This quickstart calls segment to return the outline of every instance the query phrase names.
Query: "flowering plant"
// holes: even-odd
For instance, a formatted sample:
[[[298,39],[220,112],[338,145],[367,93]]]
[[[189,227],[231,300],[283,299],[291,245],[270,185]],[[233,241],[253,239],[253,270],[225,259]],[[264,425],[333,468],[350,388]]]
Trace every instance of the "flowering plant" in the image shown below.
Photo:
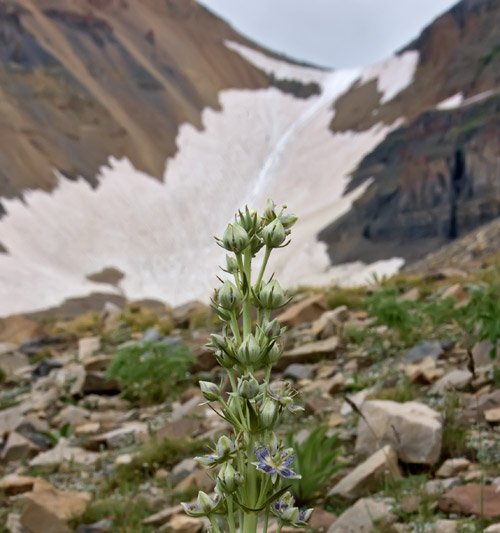
[[[213,470],[216,484],[214,497],[200,491],[195,505],[182,504],[187,514],[197,517],[205,516],[209,518],[213,533],[219,533],[227,527],[230,533],[235,533],[238,525],[241,533],[256,533],[259,517],[263,517],[263,532],[267,532],[269,517],[278,519],[278,533],[284,525],[299,527],[304,526],[312,513],[312,509],[301,511],[297,508],[287,482],[301,477],[291,469],[295,455],[292,448],[286,448],[274,432],[284,411],[295,413],[302,410],[293,400],[294,393],[286,384],[280,391],[270,390],[271,367],[282,356],[283,348],[281,338],[284,332],[276,320],[271,320],[271,313],[290,302],[273,274],[266,282],[265,273],[271,251],[288,245],[287,238],[298,217],[283,214],[284,207],[278,214],[273,202],[268,200],[264,213],[260,215],[248,209],[238,213],[233,224],[229,224],[218,244],[233,255],[227,255],[225,271],[234,279],[224,281],[213,298],[213,307],[224,324],[222,335],[213,334],[208,345],[213,351],[219,364],[226,369],[232,389],[225,397],[219,386],[211,382],[200,381],[200,388],[207,402],[218,403],[218,414],[233,426],[234,434],[221,436],[210,454],[195,459],[202,465]],[[263,260],[254,283],[252,283],[252,260],[263,249]],[[255,377],[259,373],[265,375],[262,383]],[[257,320],[252,321],[253,311]]]

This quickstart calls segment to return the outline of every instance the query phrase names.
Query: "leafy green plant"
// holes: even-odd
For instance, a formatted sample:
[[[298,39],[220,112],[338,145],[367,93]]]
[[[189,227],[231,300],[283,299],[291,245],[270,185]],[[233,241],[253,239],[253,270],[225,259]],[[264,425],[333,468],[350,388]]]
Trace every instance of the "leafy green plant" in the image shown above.
[[[69,438],[73,434],[74,430],[70,424],[64,424],[59,430],[55,430],[48,432],[42,431],[38,432],[49,440],[54,444],[56,444],[63,438]]]
[[[492,345],[490,356],[493,360],[497,355],[497,342],[500,337],[500,283],[490,284],[477,284],[469,287],[469,304],[457,310],[457,320],[462,328],[466,332],[476,341],[480,341],[489,340]]]
[[[295,449],[295,463],[298,469],[305,474],[302,478],[292,481],[292,487],[300,505],[308,505],[313,503],[319,496],[323,494],[329,481],[336,472],[347,465],[337,459],[343,453],[344,449],[340,443],[338,435],[327,436],[328,427],[318,427],[312,431],[308,437],[300,444],[293,435],[289,435],[287,444]]]
[[[148,404],[165,401],[181,382],[186,380],[189,375],[189,369],[196,359],[185,345],[175,346],[162,343],[145,343],[127,347],[120,350],[107,369],[107,377],[118,381],[122,389],[123,396],[131,402],[143,404]]]

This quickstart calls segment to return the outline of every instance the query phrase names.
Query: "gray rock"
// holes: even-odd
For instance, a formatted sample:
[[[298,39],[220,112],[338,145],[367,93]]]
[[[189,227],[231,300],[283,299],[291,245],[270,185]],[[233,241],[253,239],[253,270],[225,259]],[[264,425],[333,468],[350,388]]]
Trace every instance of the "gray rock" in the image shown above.
[[[376,522],[384,520],[390,523],[395,521],[395,516],[391,514],[390,508],[387,502],[381,501],[377,501],[371,498],[364,498],[359,500],[351,507],[344,512],[340,516],[331,526],[328,530],[328,533],[367,533],[371,531]]]
[[[454,390],[462,390],[470,384],[473,378],[472,373],[466,369],[455,369],[448,373],[433,384],[429,391],[430,394],[441,395]]]
[[[359,421],[356,445],[356,452],[360,454],[367,454],[372,453],[374,447],[389,444],[395,448],[401,461],[409,463],[433,465],[438,461],[441,453],[442,431],[441,415],[430,407],[418,402],[396,403],[398,402],[374,400],[365,402],[360,409],[364,416]]]
[[[412,347],[406,354],[405,359],[406,363],[414,364],[420,362],[427,357],[431,357],[435,360],[438,360],[440,356],[444,353],[443,344],[439,341],[424,341]]]
[[[310,365],[297,363],[293,363],[287,367],[283,374],[284,378],[291,378],[296,380],[307,379],[311,378],[313,374],[313,367]]]
[[[187,477],[191,474],[198,469],[199,465],[194,459],[190,458],[186,458],[176,465],[172,470],[172,474],[174,478],[175,483],[178,483]]]
[[[346,499],[355,499],[372,490],[376,490],[387,474],[393,479],[400,479],[401,473],[398,464],[397,452],[390,445],[386,445],[381,449],[376,452],[349,473],[329,491],[328,496],[339,496]]]

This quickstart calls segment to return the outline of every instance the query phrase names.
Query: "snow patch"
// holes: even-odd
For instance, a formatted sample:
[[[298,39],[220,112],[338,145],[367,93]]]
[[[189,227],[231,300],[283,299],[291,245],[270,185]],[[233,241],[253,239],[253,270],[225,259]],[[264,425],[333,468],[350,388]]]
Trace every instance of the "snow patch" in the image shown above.
[[[312,67],[297,65],[281,60],[273,58],[261,52],[238,43],[227,40],[225,43],[226,47],[238,53],[249,62],[258,68],[280,80],[284,79],[301,81],[306,84],[314,82],[321,84],[330,72],[326,70],[325,71]]]
[[[438,110],[447,110],[456,108],[461,106],[464,101],[464,97],[462,92],[460,92],[446,99],[441,102],[436,106]]]
[[[383,93],[381,103],[384,104],[391,100],[412,83],[419,60],[419,55],[418,51],[408,51],[402,54],[394,56],[382,62],[372,65],[363,68],[363,73],[360,82],[363,85],[374,79],[377,79],[377,87],[379,92]]]
[[[224,254],[211,237],[220,234],[238,207],[248,202],[261,209],[268,197],[287,204],[300,217],[290,246],[276,253],[271,265],[285,285],[308,283],[322,284],[343,277],[353,279],[355,269],[360,280],[368,271],[387,272],[401,263],[396,260],[369,266],[331,267],[325,245],[315,239],[319,231],[349,210],[353,201],[363,193],[369,182],[344,196],[344,191],[352,173],[366,153],[374,149],[399,122],[389,125],[379,124],[364,132],[333,133],[328,129],[333,113],[332,102],[361,74],[356,70],[323,73],[323,94],[303,101],[274,88],[257,91],[230,90],[220,93],[221,112],[206,108],[202,114],[203,130],[199,131],[190,124],[182,125],[177,138],[178,152],[168,163],[164,181],[160,182],[135,169],[128,160],[111,159],[100,171],[98,188],[92,189],[85,180],[71,181],[59,176],[59,186],[51,193],[28,190],[24,200],[2,200],[7,213],[0,221],[0,240],[10,253],[0,255],[0,315],[42,309],[57,305],[67,298],[102,290],[102,285],[85,279],[87,275],[111,264],[125,274],[119,288],[129,299],[154,298],[176,305],[192,299],[207,300],[217,282],[218,265],[224,264]]]

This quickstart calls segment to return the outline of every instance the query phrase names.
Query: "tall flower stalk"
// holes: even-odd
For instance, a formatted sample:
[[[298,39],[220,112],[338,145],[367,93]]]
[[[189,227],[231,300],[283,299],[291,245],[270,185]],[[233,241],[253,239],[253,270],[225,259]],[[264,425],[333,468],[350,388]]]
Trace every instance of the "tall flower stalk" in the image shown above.
[[[229,277],[215,293],[213,307],[224,324],[221,335],[213,334],[208,345],[220,365],[226,369],[232,391],[225,395],[215,383],[200,381],[200,388],[207,401],[221,416],[233,426],[233,435],[221,435],[210,454],[195,459],[212,472],[216,487],[213,496],[200,491],[195,505],[182,504],[187,514],[196,517],[207,516],[213,533],[230,532],[255,533],[260,518],[266,533],[270,519],[278,520],[278,533],[283,526],[305,526],[313,509],[302,511],[295,507],[288,481],[302,477],[293,470],[294,450],[286,448],[275,432],[285,411],[296,413],[303,409],[294,403],[294,391],[286,384],[279,390],[271,390],[270,383],[272,366],[281,357],[283,350],[281,338],[285,330],[271,316],[272,312],[290,302],[273,274],[266,279],[266,269],[271,252],[288,244],[287,238],[298,217],[283,214],[283,208],[278,214],[273,202],[268,200],[264,213],[260,215],[248,209],[237,214],[234,223],[229,224],[221,238],[216,238],[218,244],[230,253],[226,258],[226,269]],[[252,261],[259,252],[264,252],[259,272],[252,272]],[[256,378],[264,375],[261,381]]]

